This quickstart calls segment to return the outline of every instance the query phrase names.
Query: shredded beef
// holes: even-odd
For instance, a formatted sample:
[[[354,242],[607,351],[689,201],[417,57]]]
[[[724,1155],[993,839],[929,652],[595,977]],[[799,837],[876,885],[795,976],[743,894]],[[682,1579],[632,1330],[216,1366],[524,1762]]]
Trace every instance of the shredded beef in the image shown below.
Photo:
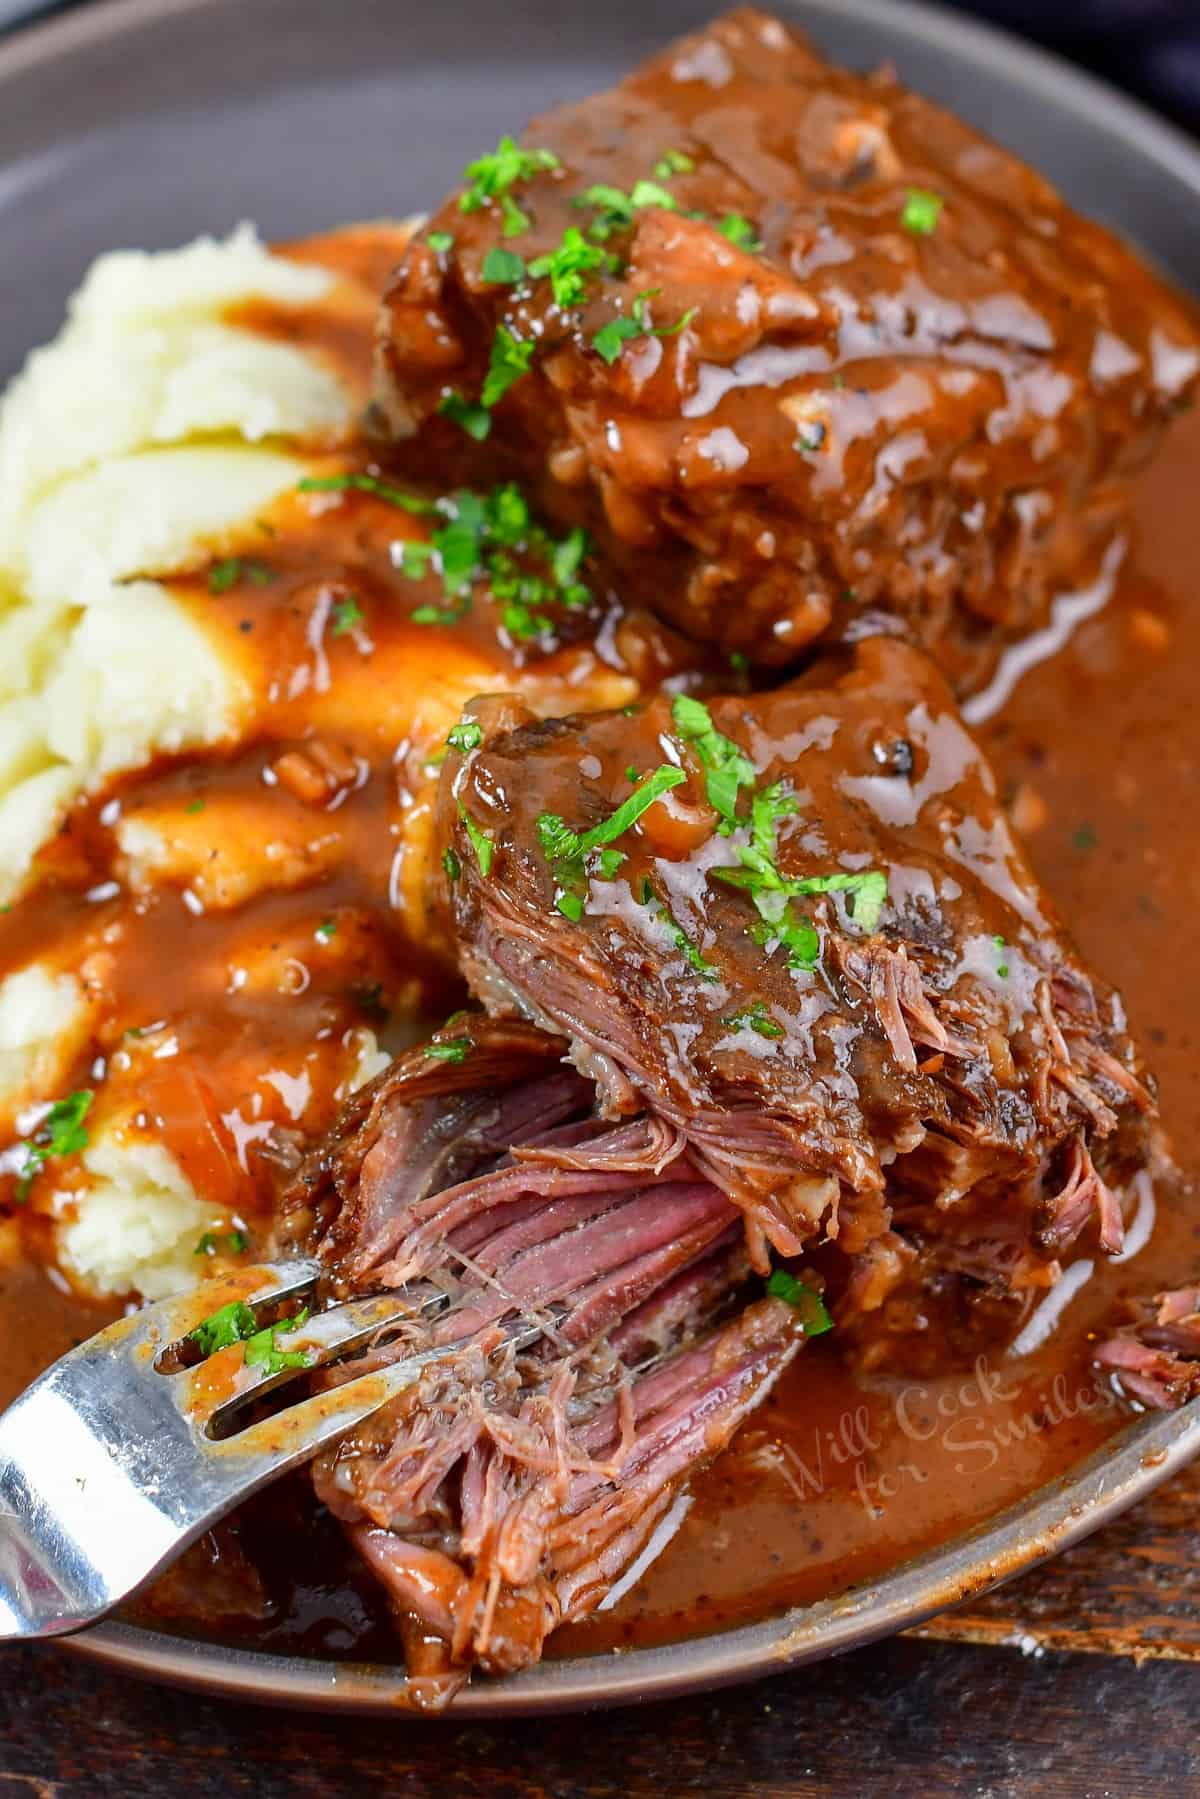
[[[649,1117],[614,1125],[596,1116],[591,1085],[561,1063],[564,1042],[519,1022],[462,1016],[430,1043],[407,1053],[351,1102],[334,1133],[307,1156],[282,1200],[284,1239],[321,1251],[334,1289],[405,1287],[414,1301],[411,1323],[324,1378],[341,1381],[420,1349],[461,1343],[463,1347],[316,1465],[316,1488],[391,1595],[408,1656],[412,1697],[423,1704],[444,1704],[475,1665],[496,1673],[529,1664],[558,1623],[583,1618],[604,1600],[696,1471],[720,1451],[801,1345],[804,1328],[789,1304],[747,1294],[751,1273],[737,1209],[696,1169],[679,1136]],[[544,1338],[519,1353],[504,1336],[511,1319],[541,1321]]]
[[[494,700],[478,707],[481,745],[443,770],[441,824],[461,872],[449,886],[462,967],[478,999],[497,1016],[519,1015],[569,1039],[573,1062],[597,1082],[602,1109],[613,1119],[650,1116],[677,1136],[693,1166],[743,1212],[756,1266],[830,1242],[851,1262],[843,1321],[875,1310],[912,1275],[961,1278],[1027,1302],[1077,1246],[1119,1252],[1129,1180],[1160,1155],[1152,1087],[1126,1030],[1119,996],[1081,964],[1008,826],[987,762],[959,719],[945,684],[920,653],[884,638],[863,642],[841,672],[829,664],[777,693],[709,701],[712,731],[747,763],[735,817],[721,818],[709,802],[712,747],[688,736],[668,695],[626,713],[542,722]],[[756,910],[752,892],[713,871],[743,868],[757,841],[754,806],[774,794],[776,874],[825,888],[790,900],[787,918],[812,934],[812,963],[799,965]],[[544,846],[547,817],[581,834],[613,814],[650,770],[678,764],[686,776],[618,838],[616,866],[586,865],[583,886]],[[855,874],[887,877],[887,900],[864,929]],[[488,842],[486,874],[472,840]]]

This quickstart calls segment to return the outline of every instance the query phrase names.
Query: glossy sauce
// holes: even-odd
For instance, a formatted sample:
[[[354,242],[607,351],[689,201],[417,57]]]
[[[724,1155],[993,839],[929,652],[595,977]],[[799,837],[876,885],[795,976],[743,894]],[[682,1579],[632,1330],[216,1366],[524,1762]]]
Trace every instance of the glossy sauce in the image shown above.
[[[453,629],[412,626],[413,588],[392,570],[386,544],[412,526],[358,498],[321,513],[289,500],[251,553],[272,564],[273,580],[212,595],[202,577],[177,589],[244,666],[259,705],[252,737],[228,754],[185,757],[128,777],[77,813],[46,855],[37,902],[0,919],[0,974],[39,952],[69,968],[102,951],[103,1029],[75,1071],[84,1084],[97,1052],[113,1067],[131,1028],[178,1041],[142,1103],[147,1134],[164,1135],[224,1213],[236,1210],[265,1233],[268,1184],[255,1147],[267,1122],[321,1129],[346,1071],[345,1034],[392,1014],[399,1035],[413,1037],[458,995],[429,941],[420,902],[422,774],[458,710],[457,697],[420,707],[452,668],[458,688],[542,684],[548,711],[617,703],[636,686],[612,649],[611,618],[591,624],[595,635],[535,658],[502,643],[486,603]],[[1069,1465],[1125,1421],[1086,1369],[1087,1332],[1120,1293],[1176,1283],[1200,1266],[1200,1218],[1185,1179],[1163,1193],[1151,1243],[1131,1262],[1097,1269],[1037,1356],[923,1384],[850,1379],[830,1341],[809,1348],[736,1444],[695,1486],[693,1508],[654,1567],[612,1611],[553,1639],[554,1654],[665,1639],[828,1594],[960,1531]],[[1200,1064],[1191,1035],[1200,1012],[1200,972],[1193,951],[1200,858],[1192,822],[1197,736],[1193,671],[1200,663],[1194,570],[1200,545],[1189,507],[1200,450],[1200,419],[1184,420],[1138,488],[1138,544],[1115,600],[1053,660],[1027,675],[986,737],[1041,876],[1074,926],[1084,957],[1122,985],[1133,1027],[1161,1081],[1163,1115],[1185,1173],[1200,1162]],[[144,1603],[154,1620],[245,1641],[335,1655],[395,1657],[396,1645],[379,1594],[300,1480],[265,1494]],[[170,884],[91,903],[84,897],[117,868],[107,805],[170,818],[182,833],[230,807],[240,840],[264,830],[316,861],[288,891],[265,887],[234,908],[193,911]],[[49,1229],[36,1193],[3,1231],[23,1252],[0,1257],[0,1400],[110,1313],[71,1297],[42,1265]],[[318,738],[357,760],[347,798],[314,806],[277,774],[281,758]],[[369,318],[325,320],[314,307],[304,319],[242,318],[364,372]],[[352,634],[312,636],[312,616],[331,586],[360,596],[371,653]],[[369,233],[299,248],[317,260],[374,255]],[[298,1117],[288,1082],[264,1078],[279,1073],[310,1084]],[[128,1079],[147,1072],[136,1037]],[[260,971],[230,991],[230,970]]]

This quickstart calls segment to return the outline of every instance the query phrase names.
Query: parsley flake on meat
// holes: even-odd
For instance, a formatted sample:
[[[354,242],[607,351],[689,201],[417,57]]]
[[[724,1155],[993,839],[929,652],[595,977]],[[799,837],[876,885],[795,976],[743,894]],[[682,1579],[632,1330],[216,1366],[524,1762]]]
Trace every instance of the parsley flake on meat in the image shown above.
[[[649,316],[648,301],[660,293],[662,289],[647,289],[635,297],[629,315],[619,315],[606,323],[593,335],[592,346],[605,362],[611,365],[616,361],[625,343],[647,335],[663,338],[675,335],[684,329],[696,315],[698,308],[688,308],[674,324],[656,327]]]
[[[476,748],[482,742],[483,734],[481,726],[474,719],[463,719],[448,732],[447,742],[450,747],[462,753],[467,753]]]
[[[939,194],[921,188],[911,187],[907,190],[901,217],[901,224],[906,231],[916,236],[930,236],[935,233],[945,202]]]
[[[660,181],[669,179],[674,175],[694,172],[695,162],[690,156],[680,150],[671,148],[666,151],[654,167],[654,174]]]
[[[481,405],[488,410],[494,407],[513,384],[530,370],[536,347],[535,341],[519,339],[508,327],[502,323],[497,325],[491,349],[489,363],[481,394]]]
[[[510,250],[493,246],[486,253],[482,267],[482,279],[492,285],[513,286],[526,277],[526,263],[520,255]]]
[[[485,405],[471,402],[456,391],[452,390],[443,396],[438,406],[438,412],[460,426],[464,433],[476,441],[482,442],[490,435],[492,421],[490,413]]]
[[[527,150],[517,145],[511,136],[506,134],[501,139],[495,151],[484,154],[468,165],[464,172],[470,185],[459,199],[459,209],[467,213],[479,210],[490,200],[501,199],[516,183],[528,180],[538,173],[559,168],[561,160],[548,149]]]
[[[820,1296],[783,1268],[776,1268],[767,1280],[766,1290],[769,1295],[783,1300],[798,1313],[806,1336],[820,1335],[833,1328],[833,1320]]]
[[[496,848],[491,837],[475,824],[460,800],[459,805],[459,813],[476,858],[482,876],[486,879],[490,873]]]
[[[752,252],[760,250],[763,246],[751,221],[739,213],[731,212],[716,222],[716,230],[736,247]]]
[[[684,770],[664,764],[650,774],[608,817],[581,834],[568,826],[559,815],[546,812],[536,817],[535,827],[541,849],[551,865],[557,888],[554,905],[574,923],[583,915],[587,886],[592,876],[611,881],[624,858],[622,853],[605,848],[627,832],[660,796],[687,779]]]
[[[693,747],[706,771],[706,788],[709,801],[727,828],[737,823],[737,799],[741,788],[753,785],[757,775],[754,765],[736,743],[716,730],[708,706],[693,697],[682,694],[675,697],[672,707],[672,718],[679,735]]]
[[[563,311],[579,304],[585,296],[587,277],[598,269],[609,266],[609,258],[603,250],[586,240],[578,227],[568,226],[564,231],[560,244],[553,251],[539,257],[529,264],[528,272],[535,280],[549,277],[555,302]]]

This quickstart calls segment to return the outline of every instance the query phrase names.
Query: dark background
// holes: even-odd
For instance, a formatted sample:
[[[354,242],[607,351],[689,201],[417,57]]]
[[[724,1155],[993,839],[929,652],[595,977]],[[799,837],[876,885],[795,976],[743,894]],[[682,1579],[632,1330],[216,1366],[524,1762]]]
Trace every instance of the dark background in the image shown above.
[[[1195,133],[1200,133],[1200,0],[970,0],[970,4],[960,2],[958,10],[972,12],[1033,40],[1121,86]]]
[[[941,0],[953,9],[976,14],[1046,47],[1122,87],[1194,133],[1200,136],[1200,0]],[[70,10],[82,0],[62,0],[48,7],[45,0],[27,0],[29,10],[45,13]],[[714,14],[737,0],[711,0]],[[563,5],[596,4],[598,0],[563,0]],[[380,0],[380,5],[401,5],[403,0]],[[0,21],[9,8],[0,0]],[[15,11],[21,0],[7,0]],[[772,0],[756,0],[769,9]],[[442,4],[453,8],[453,0],[441,0]]]

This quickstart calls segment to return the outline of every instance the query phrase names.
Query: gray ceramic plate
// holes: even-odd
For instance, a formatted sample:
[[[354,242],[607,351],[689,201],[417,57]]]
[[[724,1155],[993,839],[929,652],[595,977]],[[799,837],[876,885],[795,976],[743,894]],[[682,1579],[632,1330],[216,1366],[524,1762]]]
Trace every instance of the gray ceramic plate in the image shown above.
[[[442,0],[122,0],[88,7],[0,45],[0,380],[59,325],[64,301],[92,256],[115,245],[163,246],[252,217],[269,236],[290,237],[360,217],[417,210],[452,184],[465,158],[544,107],[607,82],[674,33],[700,22],[721,0],[504,0]],[[1101,86],[997,34],[920,6],[877,0],[778,0],[832,56],[863,67],[890,58],[903,78],[1025,154],[1083,207],[1135,239],[1182,284],[1200,292],[1200,155],[1180,136]],[[1200,1402],[1183,1414],[1139,1421],[1100,1456],[980,1530],[839,1599],[713,1637],[622,1655],[548,1663],[508,1682],[476,1685],[456,1705],[456,1716],[498,1715],[630,1702],[731,1682],[833,1653],[914,1623],[1062,1549],[1143,1495],[1200,1448]],[[247,1654],[111,1623],[75,1640],[78,1648],[126,1669],[219,1691],[303,1705],[388,1710],[394,1703],[398,1670]]]

